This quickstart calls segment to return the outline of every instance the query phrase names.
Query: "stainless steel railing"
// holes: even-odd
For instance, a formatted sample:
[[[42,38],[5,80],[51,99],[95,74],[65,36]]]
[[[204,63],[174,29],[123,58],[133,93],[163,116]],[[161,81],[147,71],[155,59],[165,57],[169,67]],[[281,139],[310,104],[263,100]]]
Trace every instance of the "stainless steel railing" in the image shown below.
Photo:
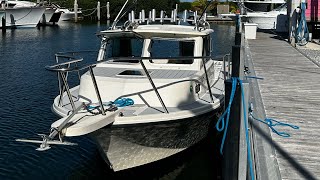
[[[50,66],[46,66],[46,69],[50,71],[56,72],[58,73],[58,77],[60,94],[59,105],[61,105],[61,100],[64,92],[66,91],[71,105],[74,112],[76,109],[68,83],[67,76],[69,72],[77,72],[80,78],[79,71],[88,69],[93,83],[94,87],[101,109],[102,114],[105,115],[105,111],[103,106],[103,102],[102,102],[100,93],[93,70],[93,68],[99,64],[110,60],[110,59],[103,60],[81,67],[78,66],[78,63],[84,59],[82,58],[71,56],[64,54],[56,54],[56,58],[57,64]],[[152,60],[163,59],[174,60],[197,59],[201,59],[203,63],[206,79],[206,81],[211,100],[213,101],[213,96],[211,91],[211,87],[207,71],[206,63],[205,59],[215,60],[219,60],[223,61],[224,80],[225,79],[230,77],[230,53],[222,56],[199,56],[177,57],[156,57],[158,58],[150,57],[124,57],[114,58],[111,60],[119,61],[136,61],[138,60],[142,67],[160,102],[162,106],[166,113],[170,113],[169,112],[162,99],[157,87],[155,85],[148,71],[143,62],[143,60]],[[64,62],[59,63],[59,58],[65,58],[69,60]],[[228,71],[226,68],[226,60],[228,64]]]

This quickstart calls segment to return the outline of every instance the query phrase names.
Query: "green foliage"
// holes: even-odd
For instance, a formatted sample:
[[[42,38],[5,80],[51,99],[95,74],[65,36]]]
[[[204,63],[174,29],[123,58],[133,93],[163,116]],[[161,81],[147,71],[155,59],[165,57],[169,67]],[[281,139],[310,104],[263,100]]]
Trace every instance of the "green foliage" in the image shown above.
[[[179,6],[179,10],[181,11],[186,10],[191,10],[192,8],[192,4],[189,2],[181,2]]]

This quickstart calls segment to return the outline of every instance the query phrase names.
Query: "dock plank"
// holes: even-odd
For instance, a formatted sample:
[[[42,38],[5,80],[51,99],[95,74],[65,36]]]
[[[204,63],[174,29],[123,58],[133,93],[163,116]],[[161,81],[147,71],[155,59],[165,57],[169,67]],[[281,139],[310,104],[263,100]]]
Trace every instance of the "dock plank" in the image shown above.
[[[257,32],[257,40],[248,40],[249,47],[252,57],[255,72],[258,77],[262,77],[265,79],[258,81],[262,99],[264,106],[266,117],[273,118],[282,122],[288,123],[299,126],[300,130],[295,130],[288,127],[275,127],[280,131],[284,131],[290,134],[291,138],[284,138],[272,133],[272,140],[278,144],[283,152],[276,149],[276,158],[278,162],[282,179],[318,179],[320,176],[320,86],[320,68],[294,48],[286,42],[278,38],[273,34],[263,33]]]

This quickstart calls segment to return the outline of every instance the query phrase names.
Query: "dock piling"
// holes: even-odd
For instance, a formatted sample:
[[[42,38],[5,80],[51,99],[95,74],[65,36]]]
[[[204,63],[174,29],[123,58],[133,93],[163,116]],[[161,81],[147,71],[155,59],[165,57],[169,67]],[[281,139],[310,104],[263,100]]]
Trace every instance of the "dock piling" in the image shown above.
[[[243,81],[242,79],[243,95],[240,82],[237,82],[235,92],[230,111],[230,116],[228,125],[226,135],[225,140],[225,144],[223,150],[223,179],[247,179],[248,155],[248,150],[247,143],[248,139],[246,136],[247,131],[245,127],[245,123],[248,124],[249,85],[248,81]],[[243,79],[244,75],[244,60],[242,43],[242,33],[237,32],[235,38],[235,44],[232,48],[232,78],[225,81],[225,107],[227,107],[230,101],[232,88],[232,82],[234,78]],[[246,117],[243,115],[246,114]]]

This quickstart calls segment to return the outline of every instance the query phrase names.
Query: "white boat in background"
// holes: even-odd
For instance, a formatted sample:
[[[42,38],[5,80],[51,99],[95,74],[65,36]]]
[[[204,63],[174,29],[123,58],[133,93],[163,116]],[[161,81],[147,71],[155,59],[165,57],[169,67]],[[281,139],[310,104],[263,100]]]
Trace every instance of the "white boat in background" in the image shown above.
[[[180,152],[196,144],[206,137],[211,123],[224,103],[224,80],[229,74],[225,69],[225,58],[215,59],[212,55],[212,36],[213,31],[205,19],[197,20],[195,25],[187,25],[187,19],[177,17],[176,11],[172,11],[172,17],[165,17],[162,10],[160,18],[156,18],[154,10],[147,19],[142,11],[139,19],[135,19],[135,12],[129,12],[130,19],[121,26],[117,26],[118,19],[116,19],[111,28],[100,32],[101,44],[96,56],[97,62],[88,65],[78,66],[83,60],[77,52],[56,54],[56,65],[46,67],[48,70],[58,73],[60,94],[54,99],[52,110],[62,118],[52,124],[50,136],[42,135],[43,141],[19,139],[18,141],[40,143],[39,151],[50,149],[50,144],[57,144],[72,145],[72,143],[64,142],[63,137],[81,136],[88,134],[96,141],[102,155],[113,170],[118,171],[143,165],[165,158]],[[73,72],[80,72],[87,71],[81,75],[79,84],[71,88],[68,82]],[[60,140],[54,140],[58,134]]]
[[[243,16],[245,21],[249,22],[250,23],[254,23],[258,25],[257,27],[260,29],[272,29],[278,32],[284,32],[288,31],[288,25],[287,21],[288,21],[286,4],[284,4],[284,5],[271,11],[267,12],[247,12],[247,14]]]
[[[43,14],[45,10],[45,8],[37,5],[38,4],[27,1],[3,1],[2,4],[1,8],[5,13],[6,22],[5,25],[7,27],[12,27],[16,28],[23,27],[36,27]],[[2,27],[2,24],[0,24],[0,27]]]
[[[70,21],[74,20],[75,16],[75,11],[65,8],[61,7],[57,4],[52,3],[53,6],[57,8],[56,13],[60,13],[61,15],[59,19],[59,21]],[[82,13],[81,8],[78,8],[77,12],[78,16],[78,20],[80,20],[84,17],[82,17]]]
[[[53,6],[49,5],[48,6],[47,4],[46,9],[40,21],[41,24],[53,24],[58,23],[59,19],[60,19],[61,13],[56,13],[57,8]]]
[[[72,11],[68,9],[58,9],[58,12],[62,12],[61,13],[60,21],[69,21],[74,20],[75,16],[75,11]],[[78,12],[78,20],[81,20],[82,19],[81,15],[82,17],[82,13],[81,9],[78,9],[77,14]]]
[[[288,30],[288,25],[287,20],[288,22],[287,11],[287,7],[286,3],[282,0],[267,0],[263,1],[244,1],[245,4],[251,4],[250,8],[243,4],[239,3],[239,6],[243,8],[246,12],[242,15],[238,15],[241,17],[241,21],[243,22],[247,22],[257,24],[258,29],[265,30],[274,30],[278,32],[287,32]],[[273,4],[283,4],[278,7],[270,11],[258,11],[262,9],[264,9],[265,10],[267,6],[271,6]],[[234,21],[236,17],[236,14],[220,14],[219,17],[222,18],[228,18],[226,17],[232,18]]]

